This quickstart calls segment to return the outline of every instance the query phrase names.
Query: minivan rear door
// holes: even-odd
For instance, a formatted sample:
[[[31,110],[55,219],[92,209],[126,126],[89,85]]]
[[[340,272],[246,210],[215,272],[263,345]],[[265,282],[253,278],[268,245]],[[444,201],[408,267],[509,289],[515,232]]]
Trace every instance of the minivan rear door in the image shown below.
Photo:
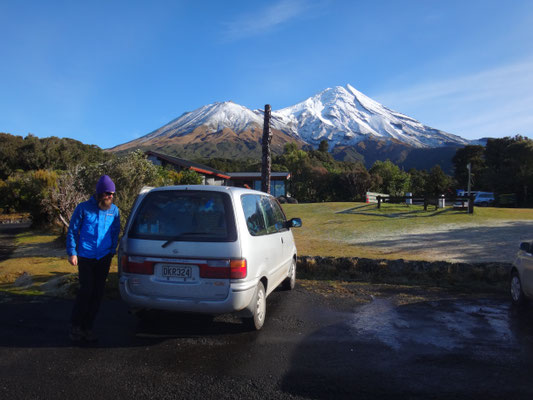
[[[135,293],[149,296],[182,299],[222,300],[229,294],[230,270],[231,261],[241,257],[241,250],[238,242],[232,202],[230,196],[225,192],[198,190],[156,190],[147,194],[139,206],[129,229],[125,248],[126,266],[131,271],[135,271],[136,265],[143,265],[152,273],[147,276],[140,276],[138,285],[129,289]]]

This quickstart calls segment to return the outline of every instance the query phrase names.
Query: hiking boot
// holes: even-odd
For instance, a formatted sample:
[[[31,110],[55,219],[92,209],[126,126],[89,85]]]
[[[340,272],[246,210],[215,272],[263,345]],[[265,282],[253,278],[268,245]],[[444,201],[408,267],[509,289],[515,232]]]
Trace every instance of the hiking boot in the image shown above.
[[[76,326],[72,326],[69,332],[69,337],[71,341],[76,342],[80,342],[84,337],[84,333],[82,329],[80,327]]]
[[[83,340],[84,340],[89,343],[94,343],[98,341],[98,336],[91,330],[86,330],[84,331],[83,332]]]

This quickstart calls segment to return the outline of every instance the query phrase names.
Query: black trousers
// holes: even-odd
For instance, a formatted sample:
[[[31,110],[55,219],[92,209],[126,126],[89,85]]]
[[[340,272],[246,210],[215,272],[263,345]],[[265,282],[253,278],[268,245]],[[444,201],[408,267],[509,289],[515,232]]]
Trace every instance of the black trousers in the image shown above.
[[[76,326],[86,330],[92,329],[93,324],[101,303],[102,298],[104,293],[106,280],[108,275],[113,254],[110,253],[99,260],[80,257],[78,257],[79,285],[79,289],[72,312],[71,320],[72,326]]]

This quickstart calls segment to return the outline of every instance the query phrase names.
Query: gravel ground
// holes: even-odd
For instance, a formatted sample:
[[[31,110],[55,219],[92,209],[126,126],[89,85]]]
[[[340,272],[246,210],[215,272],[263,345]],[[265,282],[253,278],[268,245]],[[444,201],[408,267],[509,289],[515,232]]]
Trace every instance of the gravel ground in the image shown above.
[[[385,254],[406,253],[416,254],[419,259],[430,261],[469,262],[512,262],[521,241],[533,240],[533,221],[491,221],[484,225],[472,224],[449,224],[436,227],[427,227],[409,231],[399,232],[369,233],[362,237],[345,239],[349,244],[374,248]]]

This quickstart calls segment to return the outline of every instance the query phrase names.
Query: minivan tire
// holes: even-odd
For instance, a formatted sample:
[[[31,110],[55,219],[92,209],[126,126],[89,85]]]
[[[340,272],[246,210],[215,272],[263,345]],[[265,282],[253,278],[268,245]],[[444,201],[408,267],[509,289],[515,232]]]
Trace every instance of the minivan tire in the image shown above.
[[[259,282],[256,288],[255,294],[253,300],[253,316],[250,318],[246,318],[244,322],[246,323],[251,330],[260,330],[263,326],[265,320],[266,314],[266,295],[264,286],[262,282]]]
[[[295,288],[296,282],[296,260],[292,259],[288,277],[284,280],[282,286],[283,290],[292,290]]]
[[[510,286],[510,292],[512,303],[516,306],[523,306],[526,301],[522,288],[520,277],[516,270],[511,273]]]

